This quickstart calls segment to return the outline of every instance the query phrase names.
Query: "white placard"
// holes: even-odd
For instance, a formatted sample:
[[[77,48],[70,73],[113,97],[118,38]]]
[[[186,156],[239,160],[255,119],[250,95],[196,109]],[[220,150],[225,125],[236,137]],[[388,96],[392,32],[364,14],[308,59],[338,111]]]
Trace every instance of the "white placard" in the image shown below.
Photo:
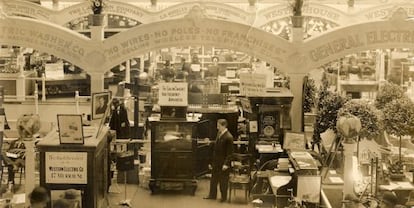
[[[187,106],[188,104],[188,87],[187,83],[178,83],[174,82],[176,83],[160,83],[159,86],[159,94],[158,98],[159,98],[158,104],[161,106]]]
[[[197,72],[199,72],[201,69],[201,65],[199,64],[191,64],[191,67],[192,71]]]
[[[266,95],[266,75],[262,74],[248,73],[243,73],[241,74],[240,75],[240,94],[244,96],[262,96]]]
[[[54,63],[52,64],[46,64],[45,67],[45,74],[46,78],[60,78],[64,77],[64,74],[63,63]]]
[[[249,121],[249,132],[254,133],[258,132],[258,125],[257,121]]]
[[[235,78],[236,76],[236,70],[232,69],[227,69],[225,73],[227,78]]]
[[[45,152],[45,173],[46,183],[59,184],[87,184],[87,152]]]

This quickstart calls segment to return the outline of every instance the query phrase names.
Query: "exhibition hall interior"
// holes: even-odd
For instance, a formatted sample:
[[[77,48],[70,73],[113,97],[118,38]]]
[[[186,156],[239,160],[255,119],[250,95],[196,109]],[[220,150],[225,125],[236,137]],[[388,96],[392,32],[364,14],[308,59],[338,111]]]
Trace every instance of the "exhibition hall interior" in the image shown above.
[[[279,208],[391,208],[414,207],[414,21],[414,2],[409,0],[103,0],[0,0],[0,207],[95,208],[131,207],[135,208],[182,207]]]

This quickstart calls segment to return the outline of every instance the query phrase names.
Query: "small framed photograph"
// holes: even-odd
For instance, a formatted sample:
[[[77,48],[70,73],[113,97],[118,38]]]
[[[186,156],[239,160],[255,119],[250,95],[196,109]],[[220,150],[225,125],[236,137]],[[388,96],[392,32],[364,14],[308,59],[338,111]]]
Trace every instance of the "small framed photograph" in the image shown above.
[[[57,114],[59,134],[60,144],[84,144],[83,126],[82,123],[82,115],[76,114]]]
[[[108,90],[108,92],[103,92],[93,93],[92,96],[92,111],[91,115],[92,115],[91,119],[94,120],[99,119],[104,117],[105,113],[110,105],[110,98],[111,94]]]

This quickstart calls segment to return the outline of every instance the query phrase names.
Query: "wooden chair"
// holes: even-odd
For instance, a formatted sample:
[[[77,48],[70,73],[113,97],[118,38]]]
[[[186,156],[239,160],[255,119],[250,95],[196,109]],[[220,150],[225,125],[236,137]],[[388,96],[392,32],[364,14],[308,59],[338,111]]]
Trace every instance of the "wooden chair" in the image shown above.
[[[237,189],[239,189],[244,190],[245,196],[245,202],[248,203],[248,202],[252,180],[251,176],[252,166],[252,155],[250,154],[244,154],[234,153],[232,156],[230,171],[229,184],[229,190],[228,199],[230,203],[231,201],[232,192],[233,190],[235,196],[235,194]]]
[[[414,207],[414,191],[411,191],[409,194],[408,199],[405,205],[405,206],[410,207]]]

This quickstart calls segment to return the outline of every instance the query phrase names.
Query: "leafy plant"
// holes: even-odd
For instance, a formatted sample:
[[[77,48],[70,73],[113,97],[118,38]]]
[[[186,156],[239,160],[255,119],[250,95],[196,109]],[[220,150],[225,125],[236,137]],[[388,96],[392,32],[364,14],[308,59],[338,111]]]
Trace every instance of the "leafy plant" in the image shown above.
[[[91,2],[91,8],[94,14],[101,14],[103,10],[103,9],[106,5],[105,4],[105,0],[90,0]]]
[[[351,115],[355,116],[360,119],[361,123],[361,129],[359,133],[360,138],[374,139],[379,137],[381,133],[381,129],[383,128],[383,119],[382,114],[373,104],[368,101],[364,100],[350,100],[344,104],[342,108],[338,112],[338,117],[346,116],[347,115]]]
[[[290,2],[290,5],[292,9],[294,17],[295,16],[302,16],[302,9],[304,1],[305,0],[293,0],[293,2]]]
[[[375,101],[375,106],[379,109],[381,110],[385,108],[386,104],[394,100],[402,98],[407,96],[404,93],[404,92],[403,88],[398,85],[392,83],[386,82],[385,84],[381,86],[377,94]]]
[[[326,89],[322,88],[322,90],[319,95],[320,95],[318,103],[318,112],[316,116],[316,119],[314,127],[313,142],[315,143],[320,141],[320,134],[324,132],[330,128],[336,132],[336,125],[338,116],[338,112],[341,107],[346,103],[347,99],[339,94],[334,92],[329,91]]]
[[[311,112],[313,107],[315,106],[316,92],[316,87],[315,82],[313,79],[309,78],[307,78],[305,82],[304,93],[304,99],[303,108],[304,112]]]
[[[414,103],[408,98],[401,98],[392,101],[386,104],[383,110],[384,116],[384,126],[386,131],[391,134],[398,136],[410,135],[414,129]]]
[[[402,97],[404,98],[397,99],[387,103],[384,107],[383,111],[384,115],[384,126],[386,131],[399,137],[400,141],[399,140],[400,145],[399,150],[399,161],[402,162],[401,155],[401,137],[405,135],[409,135],[413,133],[414,127],[414,104],[408,97]]]

